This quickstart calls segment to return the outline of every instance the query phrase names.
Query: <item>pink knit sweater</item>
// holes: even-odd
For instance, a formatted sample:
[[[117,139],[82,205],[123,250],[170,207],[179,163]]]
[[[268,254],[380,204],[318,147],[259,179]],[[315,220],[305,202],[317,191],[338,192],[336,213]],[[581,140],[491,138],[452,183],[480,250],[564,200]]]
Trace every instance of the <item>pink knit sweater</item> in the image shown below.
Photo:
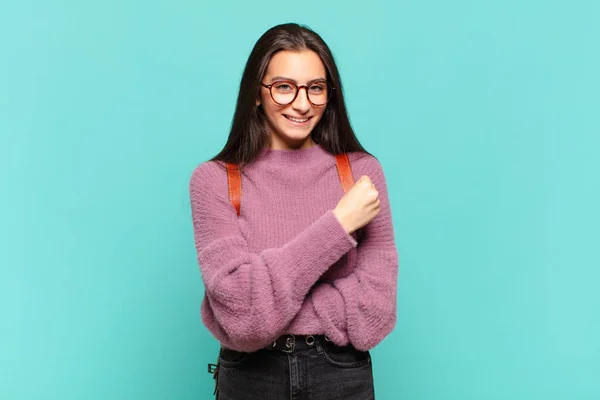
[[[386,183],[379,161],[363,153],[349,153],[354,177],[369,175],[380,193],[380,214],[364,228],[359,243],[345,231],[332,212],[343,194],[333,156],[318,145],[306,149],[296,150],[265,150],[256,162],[242,169],[242,188],[241,213],[239,217],[229,201],[226,171],[222,163],[206,162],[195,168],[190,183],[190,191],[196,249],[205,291],[201,312],[203,323],[224,346],[241,351],[253,351],[266,346],[281,334],[326,334],[338,345],[352,344],[359,350],[373,349],[394,328],[396,317],[398,260]]]

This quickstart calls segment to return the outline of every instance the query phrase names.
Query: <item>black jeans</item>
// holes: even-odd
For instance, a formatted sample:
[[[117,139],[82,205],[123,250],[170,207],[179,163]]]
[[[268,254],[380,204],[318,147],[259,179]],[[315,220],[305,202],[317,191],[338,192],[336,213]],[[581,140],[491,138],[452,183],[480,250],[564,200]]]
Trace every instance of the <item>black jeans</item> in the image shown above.
[[[218,377],[218,400],[344,400],[374,400],[374,392],[372,368],[370,353],[359,351],[351,346],[340,347],[320,338],[316,338],[314,344],[295,349],[288,353],[276,350],[262,350],[251,353],[245,353],[224,348],[221,353]]]

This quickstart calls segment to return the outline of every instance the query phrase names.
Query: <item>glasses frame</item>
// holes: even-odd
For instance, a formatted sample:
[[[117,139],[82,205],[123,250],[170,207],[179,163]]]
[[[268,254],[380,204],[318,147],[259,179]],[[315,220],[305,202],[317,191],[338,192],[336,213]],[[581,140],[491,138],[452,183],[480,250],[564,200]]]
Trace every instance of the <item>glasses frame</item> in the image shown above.
[[[280,106],[286,106],[292,104],[296,99],[301,89],[305,89],[307,99],[312,106],[317,107],[322,107],[326,106],[330,99],[336,87],[331,86],[327,81],[318,81],[314,82],[309,85],[299,85],[292,81],[288,80],[279,80],[267,85],[261,82],[260,85],[268,89],[269,89],[270,96],[275,103]],[[293,99],[288,103],[280,103],[276,101],[273,95],[272,90],[273,86],[281,83],[287,83],[293,85],[296,89],[295,95]],[[316,84],[323,84],[327,85],[327,89],[331,89],[328,93],[327,100],[322,104],[316,104],[311,101],[308,89],[312,86]]]

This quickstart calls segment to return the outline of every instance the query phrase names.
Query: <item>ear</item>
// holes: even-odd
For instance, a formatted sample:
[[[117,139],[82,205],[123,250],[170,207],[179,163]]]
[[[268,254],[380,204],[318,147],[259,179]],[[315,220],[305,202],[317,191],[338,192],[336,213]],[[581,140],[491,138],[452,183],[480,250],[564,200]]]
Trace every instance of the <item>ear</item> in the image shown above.
[[[256,98],[256,106],[258,107],[262,105],[262,87],[259,87],[259,89]]]

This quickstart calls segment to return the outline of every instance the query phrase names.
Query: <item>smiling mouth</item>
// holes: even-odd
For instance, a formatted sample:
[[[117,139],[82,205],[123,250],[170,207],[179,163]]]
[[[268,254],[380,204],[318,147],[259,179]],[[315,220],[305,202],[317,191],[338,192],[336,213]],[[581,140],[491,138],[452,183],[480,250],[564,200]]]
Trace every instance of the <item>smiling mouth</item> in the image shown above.
[[[284,114],[284,117],[289,120],[296,123],[303,123],[308,121],[311,117],[305,118],[297,118],[289,116]]]

